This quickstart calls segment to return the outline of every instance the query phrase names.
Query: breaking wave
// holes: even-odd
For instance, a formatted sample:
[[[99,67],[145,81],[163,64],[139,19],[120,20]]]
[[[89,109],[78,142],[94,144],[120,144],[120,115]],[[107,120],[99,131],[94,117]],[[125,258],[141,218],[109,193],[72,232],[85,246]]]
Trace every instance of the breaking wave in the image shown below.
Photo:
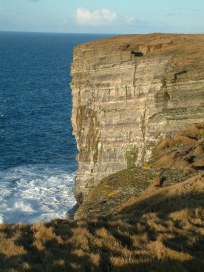
[[[55,218],[66,218],[66,212],[75,205],[75,200],[73,191],[74,185],[74,180],[75,172],[69,173],[65,167],[58,167],[51,165],[29,165],[25,166],[15,167],[0,172],[1,187],[0,188],[0,223],[31,223],[42,220],[44,221],[48,221]]]

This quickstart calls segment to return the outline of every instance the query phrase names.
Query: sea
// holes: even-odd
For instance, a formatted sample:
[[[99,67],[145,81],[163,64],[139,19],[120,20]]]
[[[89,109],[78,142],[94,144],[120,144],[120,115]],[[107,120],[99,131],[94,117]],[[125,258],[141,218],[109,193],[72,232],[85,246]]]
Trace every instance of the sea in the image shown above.
[[[76,159],[77,150],[75,140],[72,134],[71,116],[72,104],[71,90],[69,86],[71,81],[70,70],[73,57],[73,46],[86,42],[106,37],[109,35],[91,34],[29,33],[13,32],[0,32],[0,223],[33,223],[39,221],[47,221],[57,218],[66,218],[66,212],[75,205],[74,190],[74,180],[77,166]]]

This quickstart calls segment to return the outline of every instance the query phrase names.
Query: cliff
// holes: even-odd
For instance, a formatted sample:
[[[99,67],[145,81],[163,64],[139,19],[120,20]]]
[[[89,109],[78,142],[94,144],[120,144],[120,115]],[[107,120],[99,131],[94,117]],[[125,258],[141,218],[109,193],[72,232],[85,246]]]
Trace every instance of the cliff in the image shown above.
[[[79,203],[98,182],[103,178],[122,169],[131,168],[146,162],[150,158],[153,146],[161,139],[183,127],[188,123],[204,121],[204,35],[174,35],[153,34],[149,35],[132,35],[115,37],[80,45],[75,48],[71,73],[73,78],[71,84],[73,99],[73,107],[72,116],[73,132],[76,138],[79,153],[78,158],[78,167],[76,181],[76,195]],[[132,55],[132,51],[141,51],[143,56]]]
[[[204,265],[204,90],[204,46],[204,35],[155,35],[141,35],[121,36],[78,46],[75,51],[72,69],[73,111],[72,121],[79,151],[76,190],[79,206],[74,220],[65,220],[57,219],[50,222],[39,222],[35,224],[0,224],[0,260],[2,272],[13,271],[81,271],[154,272],[173,271],[202,272]]]

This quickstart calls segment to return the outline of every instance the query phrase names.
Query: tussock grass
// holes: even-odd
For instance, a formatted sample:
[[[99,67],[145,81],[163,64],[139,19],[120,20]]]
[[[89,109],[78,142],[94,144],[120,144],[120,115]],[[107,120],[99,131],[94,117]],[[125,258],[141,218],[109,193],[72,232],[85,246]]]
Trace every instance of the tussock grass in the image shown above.
[[[153,157],[150,163],[151,167],[170,168],[177,168],[200,169],[204,168],[204,133],[203,135],[204,127],[204,123],[194,123],[189,125],[185,128],[174,135],[170,138],[165,139],[160,142],[153,150]]]

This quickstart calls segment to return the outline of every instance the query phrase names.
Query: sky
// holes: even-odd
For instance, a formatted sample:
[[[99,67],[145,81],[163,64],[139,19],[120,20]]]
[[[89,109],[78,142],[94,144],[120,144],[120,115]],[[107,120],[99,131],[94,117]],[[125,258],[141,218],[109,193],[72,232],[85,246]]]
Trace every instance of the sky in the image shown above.
[[[176,33],[204,33],[204,0],[146,0],[81,0],[0,0],[0,31],[17,31],[40,32],[79,33],[111,33],[116,34],[139,33],[153,33],[157,32]]]

